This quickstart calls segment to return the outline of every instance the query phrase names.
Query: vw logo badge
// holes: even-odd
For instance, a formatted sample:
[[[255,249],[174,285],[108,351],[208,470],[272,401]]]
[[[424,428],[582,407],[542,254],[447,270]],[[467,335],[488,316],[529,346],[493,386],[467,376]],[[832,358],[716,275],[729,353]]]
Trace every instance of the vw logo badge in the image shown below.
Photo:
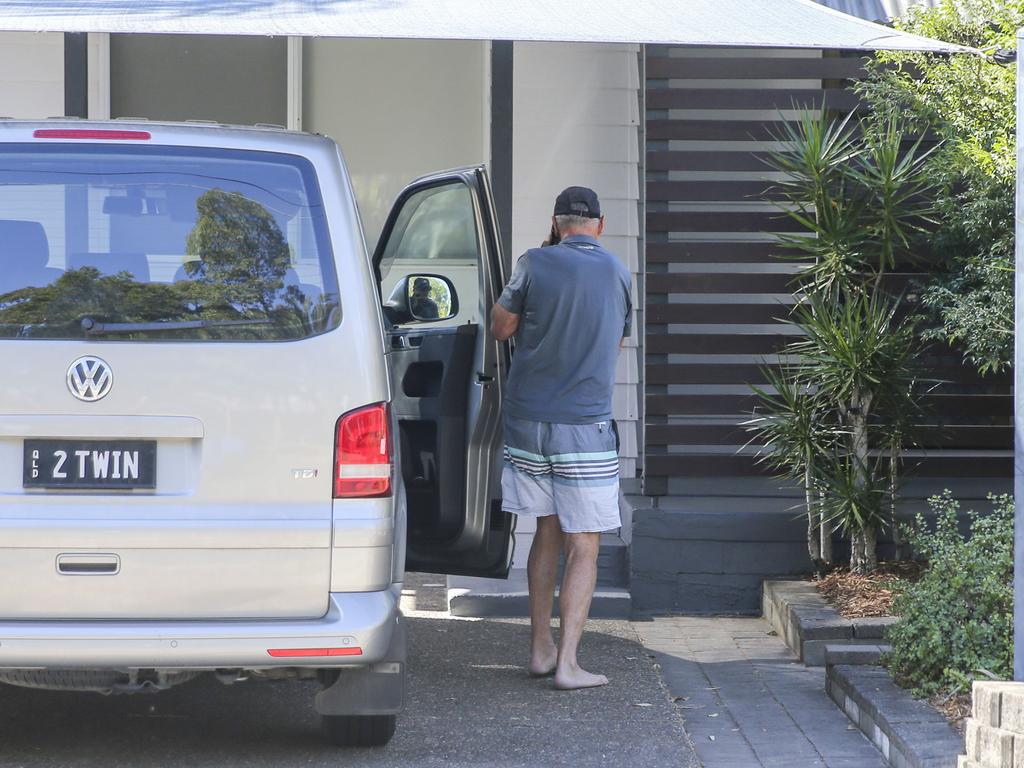
[[[108,394],[112,387],[112,373],[108,364],[100,358],[89,356],[84,356],[75,360],[70,366],[67,372],[67,384],[70,391],[77,399],[87,402],[96,402]]]

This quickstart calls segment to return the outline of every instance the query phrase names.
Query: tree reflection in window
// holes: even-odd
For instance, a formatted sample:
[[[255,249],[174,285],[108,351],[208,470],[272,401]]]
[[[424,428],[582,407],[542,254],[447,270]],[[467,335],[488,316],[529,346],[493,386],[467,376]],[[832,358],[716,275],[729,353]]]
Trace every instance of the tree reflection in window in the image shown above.
[[[197,294],[206,306],[221,308],[231,306],[244,316],[251,316],[255,313],[269,316],[279,304],[284,287],[284,276],[290,265],[290,252],[282,232],[266,208],[238,193],[212,189],[197,199],[197,223],[187,238],[186,251],[194,260],[186,262],[186,273],[195,280]]]
[[[105,276],[92,266],[67,271],[48,286],[22,288],[0,296],[0,337],[28,337],[74,338],[82,336],[81,323],[85,317],[99,323],[171,323],[183,321],[254,321],[250,324],[188,328],[149,329],[143,332],[126,331],[118,336],[246,340],[303,338],[323,330],[336,303],[336,296],[330,303],[325,295],[309,296],[296,284],[285,285],[292,261],[289,246],[275,219],[264,206],[236,192],[211,189],[196,199],[197,221],[187,238],[186,280],[170,283],[137,282],[129,271]]]

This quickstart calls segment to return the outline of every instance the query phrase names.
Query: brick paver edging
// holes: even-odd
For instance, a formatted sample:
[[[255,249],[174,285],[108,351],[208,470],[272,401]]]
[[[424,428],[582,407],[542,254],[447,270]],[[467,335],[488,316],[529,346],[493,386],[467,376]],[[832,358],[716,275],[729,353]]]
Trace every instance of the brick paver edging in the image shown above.
[[[813,583],[800,580],[767,580],[763,583],[762,598],[762,609],[764,617],[778,634],[801,660],[808,666],[823,666],[826,662],[825,653],[826,645],[867,645],[876,646],[883,642],[885,629],[896,620],[892,617],[845,619],[821,595]]]
[[[893,768],[956,768],[958,755],[964,751],[964,742],[943,716],[925,701],[914,699],[908,692],[896,685],[885,668],[874,666],[829,665],[826,670],[826,685],[828,694],[853,722],[879,749]]]

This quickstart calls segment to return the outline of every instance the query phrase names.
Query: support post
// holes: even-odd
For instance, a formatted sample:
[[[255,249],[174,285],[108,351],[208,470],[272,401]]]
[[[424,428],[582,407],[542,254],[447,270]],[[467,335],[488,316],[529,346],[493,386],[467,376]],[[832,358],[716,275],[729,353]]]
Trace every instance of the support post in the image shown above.
[[[110,33],[88,33],[88,40],[89,56],[87,78],[89,83],[87,107],[90,119],[101,120],[111,120],[111,108],[110,104],[111,90],[110,63]]]
[[[1024,343],[1020,335],[1024,325],[1024,138],[1018,130],[1017,142],[1015,278],[1015,301],[1014,324],[1015,343],[1014,364],[1014,492],[1015,508],[1014,543],[1014,681],[1024,681]],[[1024,125],[1024,55],[1017,60],[1017,125]],[[1018,32],[1018,50],[1024,51],[1024,29]]]
[[[513,41],[493,41],[491,47],[491,64],[490,175],[502,249],[507,266],[515,256],[512,252],[513,172],[513,67],[514,45]]]
[[[88,33],[64,33],[64,92],[65,96],[64,115],[70,117],[88,118]]]
[[[302,131],[303,93],[303,37],[289,36],[287,42],[287,129],[295,131]]]

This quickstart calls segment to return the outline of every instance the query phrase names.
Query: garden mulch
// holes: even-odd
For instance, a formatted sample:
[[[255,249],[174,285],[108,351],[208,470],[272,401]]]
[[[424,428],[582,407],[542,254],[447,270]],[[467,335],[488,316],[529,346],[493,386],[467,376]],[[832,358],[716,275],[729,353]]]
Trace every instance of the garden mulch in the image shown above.
[[[917,579],[921,572],[921,564],[914,562],[882,562],[877,573],[866,576],[857,575],[844,568],[839,568],[813,580],[823,597],[845,618],[881,617],[893,615],[892,603],[901,582],[911,582]],[[971,712],[971,697],[969,693],[953,694],[942,693],[931,696],[928,700],[932,707],[941,713],[959,733],[964,734],[965,722]]]
[[[892,603],[900,582],[917,580],[921,566],[915,562],[881,562],[876,573],[865,576],[855,574],[844,568],[838,568],[823,576],[814,578],[816,585],[824,598],[845,618],[883,617],[892,615]]]

